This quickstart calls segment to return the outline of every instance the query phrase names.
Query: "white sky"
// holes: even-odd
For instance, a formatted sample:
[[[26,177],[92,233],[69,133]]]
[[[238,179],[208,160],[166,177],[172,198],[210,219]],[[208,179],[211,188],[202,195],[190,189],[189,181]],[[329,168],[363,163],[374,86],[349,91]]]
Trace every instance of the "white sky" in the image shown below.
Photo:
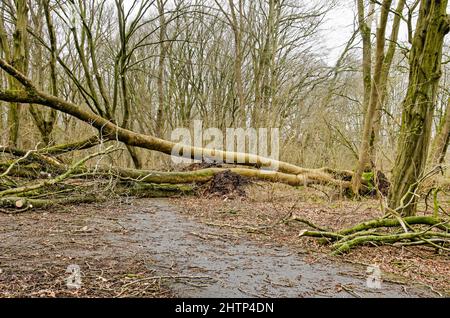
[[[340,55],[346,44],[353,34],[355,11],[355,1],[349,0],[341,0],[335,8],[327,14],[325,22],[322,28],[323,29],[322,33],[324,37],[324,45],[327,49],[328,55],[326,59],[329,63],[334,63]]]
[[[337,0],[338,4],[332,11],[327,14],[325,24],[322,26],[324,38],[323,46],[327,56],[324,56],[324,60],[333,65],[353,33],[353,28],[355,4],[355,0]],[[128,10],[133,2],[133,0],[124,0],[125,9]],[[316,1],[314,0],[306,0],[309,1]]]
[[[328,64],[333,65],[341,53],[354,31],[355,26],[356,4],[356,0],[334,0],[338,3],[335,8],[329,12],[325,18],[325,22],[322,28],[322,38],[323,36],[322,48],[325,53],[324,59]],[[399,34],[399,41],[406,41],[407,37],[407,25],[402,21]],[[124,0],[125,7],[128,9],[133,0]],[[377,15],[375,16],[372,28],[372,33],[375,33]],[[388,26],[386,37],[390,37],[390,27]],[[392,7],[395,8],[397,4],[397,0],[394,0]],[[298,0],[301,1],[319,1],[317,0]],[[390,17],[391,23],[393,14],[391,14]],[[376,11],[380,5],[376,5]],[[450,12],[450,2],[448,8]],[[356,40],[359,41],[359,36]],[[370,2],[366,0],[367,3]]]

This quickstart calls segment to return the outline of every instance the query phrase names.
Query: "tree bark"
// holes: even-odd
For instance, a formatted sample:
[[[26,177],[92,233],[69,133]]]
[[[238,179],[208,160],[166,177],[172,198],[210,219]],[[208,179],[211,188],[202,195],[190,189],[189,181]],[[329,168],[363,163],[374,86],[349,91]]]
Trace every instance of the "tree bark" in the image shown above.
[[[374,11],[374,3],[372,3],[366,16],[364,8],[364,0],[358,0],[357,5],[358,13],[358,17],[359,31],[362,39],[363,51],[363,60],[362,64],[363,78],[364,93],[363,102],[363,107],[365,113],[367,111],[370,99],[371,85],[372,54],[371,35],[371,27],[373,19]]]
[[[386,28],[389,12],[393,0],[384,0],[382,5],[379,26],[377,30],[376,49],[376,60],[371,88],[370,101],[366,113],[365,112],[364,124],[360,149],[359,154],[359,160],[352,181],[354,194],[358,194],[361,187],[361,177],[363,172],[367,169],[371,169],[370,156],[369,158],[370,148],[370,141],[374,117],[378,103],[381,84],[381,77],[384,58],[385,38]]]
[[[158,105],[156,121],[155,136],[162,138],[163,133],[164,129],[164,106],[165,102],[164,93],[164,70],[166,54],[166,44],[164,43],[166,38],[166,30],[165,7],[165,2],[161,0],[157,0],[157,4],[160,24],[159,29],[159,47],[158,74],[157,82],[158,90]]]
[[[438,130],[435,138],[432,144],[431,161],[431,165],[439,165],[443,163],[446,155],[450,139],[450,98],[449,96],[446,109],[444,114],[439,124]]]
[[[381,122],[382,117],[382,113],[387,95],[388,91],[388,85],[389,75],[391,67],[396,50],[400,24],[401,20],[401,15],[406,3],[406,0],[400,0],[397,5],[396,10],[397,13],[394,17],[391,34],[389,40],[389,44],[383,64],[381,78],[380,82],[382,86],[380,87],[381,92],[376,109],[375,118],[373,124],[372,131],[372,135],[370,141],[370,158],[375,164],[376,146],[380,138]]]
[[[26,73],[26,39],[28,20],[28,6],[26,0],[14,0],[17,14],[17,17],[15,25],[15,31],[13,35],[13,54],[11,64],[22,72]],[[9,144],[12,146],[17,146],[19,134],[19,130],[21,118],[21,104],[13,102],[10,106],[8,114],[9,140]],[[14,79],[10,79],[10,89],[14,90],[19,89],[19,85]]]
[[[405,207],[401,213],[408,216],[415,215],[417,204],[417,198],[414,193],[418,186],[417,182],[424,172],[431,135],[432,120],[437,94],[439,80],[441,76],[441,64],[443,43],[445,35],[449,32],[450,26],[446,12],[448,0],[421,0],[419,15],[417,22],[412,48],[410,54],[410,62],[409,85],[403,104],[402,121],[396,159],[393,170],[392,184],[389,195],[389,206],[394,209],[400,206],[402,202],[412,202]]]

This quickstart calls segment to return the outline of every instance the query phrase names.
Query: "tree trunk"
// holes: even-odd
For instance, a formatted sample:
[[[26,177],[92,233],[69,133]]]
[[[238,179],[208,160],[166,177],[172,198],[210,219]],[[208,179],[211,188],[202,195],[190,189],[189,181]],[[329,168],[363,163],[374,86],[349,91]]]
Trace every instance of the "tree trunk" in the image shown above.
[[[376,110],[375,118],[373,124],[372,131],[372,135],[370,141],[370,156],[371,160],[375,163],[376,146],[380,138],[381,122],[382,116],[382,112],[387,95],[388,91],[388,85],[389,75],[391,67],[396,50],[400,24],[401,20],[400,14],[402,13],[406,3],[406,0],[400,0],[397,5],[396,12],[399,14],[394,16],[391,34],[389,41],[389,45],[386,54],[383,64],[381,78],[380,82],[382,86],[380,89],[381,91],[380,96]]]
[[[172,150],[178,145],[173,142],[158,138],[154,136],[141,134],[132,131],[121,127],[106,119],[90,111],[83,110],[80,106],[58,97],[52,96],[37,89],[30,80],[9,64],[4,60],[0,58],[0,67],[20,82],[24,86],[24,90],[16,91],[4,91],[0,90],[0,100],[11,102],[32,103],[42,105],[72,116],[92,126],[98,130],[100,134],[100,139],[107,140],[119,140],[127,145],[161,152],[170,155],[181,156],[195,160],[197,154],[202,154],[202,158],[214,161],[220,160],[229,163],[236,163],[241,165],[273,168],[280,172],[298,175],[318,170],[316,169],[305,169],[292,164],[252,154],[218,150],[189,146],[183,147],[184,152],[181,154]],[[342,175],[343,178],[351,178],[353,172],[344,170],[340,171],[324,168],[323,171],[334,176]]]
[[[400,212],[408,216],[414,215],[416,211],[417,199],[414,193],[418,186],[417,182],[424,172],[431,134],[432,120],[437,94],[439,80],[441,76],[441,69],[442,49],[445,35],[450,31],[449,18],[446,13],[447,4],[448,0],[422,0],[410,55],[410,61],[409,86],[403,103],[402,122],[396,158],[393,170],[392,186],[389,195],[389,206],[393,208],[402,207],[402,203],[408,205]]]
[[[381,79],[384,56],[385,38],[386,28],[389,12],[393,0],[384,0],[382,5],[379,26],[377,30],[376,49],[376,61],[374,69],[373,82],[372,80],[370,101],[367,110],[365,114],[363,131],[359,155],[359,160],[352,181],[354,194],[358,194],[361,187],[361,177],[363,172],[367,169],[371,169],[371,164],[369,158],[371,132],[372,134],[373,119],[375,115],[379,97],[381,83]]]
[[[363,60],[362,65],[364,90],[363,105],[364,112],[366,112],[368,108],[370,98],[371,86],[371,75],[372,61],[371,54],[372,56],[371,33],[371,27],[373,19],[374,11],[374,3],[372,3],[366,16],[364,8],[364,0],[358,0],[357,5],[358,13],[358,17],[359,31],[362,39],[363,51]]]
[[[156,121],[155,135],[160,138],[163,137],[164,125],[164,105],[165,101],[164,94],[164,69],[166,54],[166,44],[164,43],[166,36],[166,27],[165,10],[164,6],[165,2],[158,0],[157,3],[160,24],[159,29],[159,49],[160,49],[158,65],[158,76],[157,80],[158,92],[158,105]]]
[[[14,0],[17,14],[17,17],[15,25],[15,31],[13,35],[13,54],[11,64],[20,71],[26,73],[26,41],[28,13],[27,0]],[[17,146],[19,129],[21,116],[21,107],[20,103],[11,103],[8,113],[9,140],[9,144],[13,146]],[[10,80],[10,89],[14,90],[20,88],[20,85],[13,79]]]
[[[450,138],[450,96],[448,99],[446,110],[440,122],[438,130],[435,138],[432,145],[432,150],[430,159],[432,165],[438,165],[443,163],[446,155]]]
[[[229,4],[231,13],[232,28],[234,36],[235,48],[234,76],[236,83],[236,88],[239,106],[238,111],[237,117],[238,117],[237,123],[242,126],[245,125],[245,118],[246,114],[245,109],[245,97],[243,85],[242,74],[242,41],[243,24],[242,22],[243,18],[242,17],[243,5],[242,0],[239,0],[238,4],[239,8],[239,21],[236,15],[235,6],[232,0],[229,0]]]

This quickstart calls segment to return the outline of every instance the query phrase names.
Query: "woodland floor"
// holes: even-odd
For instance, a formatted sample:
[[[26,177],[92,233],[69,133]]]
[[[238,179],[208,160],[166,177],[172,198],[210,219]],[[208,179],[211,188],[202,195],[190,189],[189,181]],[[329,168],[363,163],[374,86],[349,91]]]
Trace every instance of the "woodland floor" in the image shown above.
[[[426,247],[359,247],[342,256],[329,256],[330,248],[310,238],[298,238],[298,234],[306,225],[294,222],[280,222],[291,213],[310,220],[317,225],[337,229],[379,216],[378,202],[374,200],[352,201],[313,189],[297,189],[282,185],[254,184],[246,187],[246,197],[184,197],[165,199],[147,199],[121,198],[104,203],[63,206],[56,209],[11,215],[0,214],[0,297],[259,297],[448,297],[450,293],[450,256]],[[72,263],[80,266],[82,283],[80,289],[67,289],[66,284],[66,267]],[[366,287],[367,265],[379,265],[382,271],[382,289],[370,289]]]

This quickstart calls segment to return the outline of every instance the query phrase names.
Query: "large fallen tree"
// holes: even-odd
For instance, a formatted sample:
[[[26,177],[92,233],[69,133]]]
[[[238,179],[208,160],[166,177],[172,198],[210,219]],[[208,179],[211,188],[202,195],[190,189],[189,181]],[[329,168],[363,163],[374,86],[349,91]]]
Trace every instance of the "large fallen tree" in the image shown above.
[[[103,140],[115,140],[120,141],[127,145],[157,151],[166,154],[187,157],[191,159],[196,159],[197,154],[201,154],[201,159],[205,160],[218,161],[262,168],[277,167],[277,170],[283,173],[298,175],[301,174],[318,173],[318,169],[307,169],[288,163],[252,154],[235,152],[230,152],[214,149],[202,148],[185,145],[182,153],[173,153],[173,148],[178,145],[173,142],[158,138],[154,136],[141,134],[123,128],[104,118],[89,111],[83,110],[80,106],[67,101],[39,90],[34,85],[28,78],[4,60],[0,58],[0,67],[19,82],[23,85],[24,90],[0,90],[0,100],[9,102],[42,105],[69,115],[73,116],[97,129],[100,135]],[[343,178],[347,179],[353,175],[352,171],[327,169],[322,169],[323,175],[328,174],[327,178]]]
[[[97,129],[99,134],[77,142],[38,149],[26,150],[3,146],[0,147],[0,152],[14,159],[0,162],[0,212],[15,213],[35,208],[45,208],[77,202],[90,202],[112,194],[155,196],[194,193],[196,185],[209,182],[216,176],[225,172],[251,179],[283,183],[293,186],[307,186],[313,184],[323,184],[335,187],[351,195],[351,187],[352,171],[327,168],[313,169],[302,168],[292,164],[252,154],[194,147],[185,145],[182,153],[172,151],[178,144],[154,136],[141,134],[121,127],[106,119],[75,104],[43,92],[36,88],[30,80],[7,62],[0,58],[0,67],[22,84],[23,90],[0,90],[0,101],[40,105],[71,115]],[[358,245],[395,243],[408,244],[425,244],[446,249],[450,237],[448,224],[437,217],[401,218],[394,210],[390,212],[393,218],[373,220],[339,232],[328,231],[303,221],[315,230],[303,230],[300,235],[324,238],[332,242],[335,253],[343,253]],[[234,166],[214,166],[192,171],[174,171],[168,172],[132,169],[97,164],[92,167],[84,165],[87,161],[117,150],[113,146],[89,155],[72,165],[66,163],[60,156],[72,151],[87,149],[103,144],[109,141],[118,141],[127,145],[156,151],[169,155],[182,156],[192,159],[226,162]],[[373,193],[379,184],[374,183],[379,176],[373,173],[371,178],[362,180],[361,193]],[[93,192],[92,187],[85,191],[76,181],[81,179],[82,184],[89,180],[94,180],[104,188],[103,192]],[[379,232],[385,228],[401,228],[403,231],[388,231]],[[269,171],[265,168],[272,167],[276,167],[278,171]]]

